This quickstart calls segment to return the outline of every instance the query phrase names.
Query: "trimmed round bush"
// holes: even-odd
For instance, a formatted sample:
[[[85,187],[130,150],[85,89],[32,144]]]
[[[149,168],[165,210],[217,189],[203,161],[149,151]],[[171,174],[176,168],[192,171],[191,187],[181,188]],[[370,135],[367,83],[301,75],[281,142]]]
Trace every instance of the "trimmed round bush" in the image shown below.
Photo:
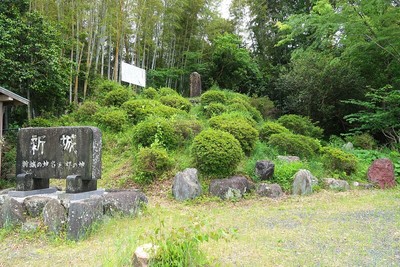
[[[120,109],[114,108],[104,108],[99,110],[94,116],[94,120],[99,124],[109,130],[114,131],[121,131],[128,123],[127,115],[125,111]]]
[[[158,92],[155,88],[149,87],[144,89],[143,90],[143,91],[141,95],[145,98],[150,99],[155,99],[159,97],[159,93]]]
[[[160,98],[160,102],[165,105],[171,107],[182,110],[188,112],[189,112],[192,106],[192,105],[189,100],[179,95],[166,95],[168,96],[163,96]]]
[[[156,146],[154,147],[144,147],[140,149],[137,155],[137,167],[138,175],[135,180],[140,183],[144,184],[148,184],[154,181],[158,177],[162,176],[166,172],[172,169],[174,163],[172,159],[170,159],[166,150],[162,148]]]
[[[196,166],[203,174],[218,177],[222,177],[230,175],[234,173],[243,156],[243,152],[239,142],[232,134],[219,130],[209,129],[202,132],[194,138],[191,153]]]
[[[244,120],[248,123],[253,127],[256,128],[257,124],[257,122],[253,119],[249,113],[245,112],[242,112],[236,111],[234,112],[227,112],[223,113],[220,115],[218,115],[218,118],[222,120]]]
[[[215,102],[213,102],[208,105],[203,107],[203,111],[204,115],[208,118],[219,115],[225,112],[226,110],[226,106],[223,104]]]
[[[227,100],[226,96],[224,92],[219,90],[209,90],[202,94],[200,99],[201,103],[201,105],[206,106],[213,102],[222,103],[220,104],[225,104]]]
[[[245,98],[236,97],[228,101],[229,104],[228,109],[230,111],[238,111],[247,112],[251,115],[254,120],[258,122],[263,120],[261,113],[248,102]]]
[[[73,113],[75,120],[82,122],[87,121],[89,121],[93,120],[93,116],[99,111],[100,107],[100,106],[97,102],[91,101],[86,101]]]
[[[348,175],[349,175],[353,173],[357,170],[358,160],[356,156],[352,154],[346,152],[338,148],[330,147],[324,147],[322,150],[323,155],[322,157],[322,161],[325,167],[331,170],[336,171],[344,172]]]
[[[294,134],[290,133],[281,133],[279,134],[272,134],[269,138],[268,144],[269,144],[277,148],[279,152],[289,155],[293,155],[301,157],[311,157],[315,155],[320,149],[320,144],[318,140],[308,137],[301,135]]]
[[[117,82],[112,80],[97,80],[94,86],[93,94],[98,97],[101,98],[103,97],[109,92],[120,89],[124,89],[126,90],[124,86],[123,86]]]
[[[105,95],[104,102],[106,106],[111,106],[120,107],[124,102],[128,101],[132,94],[130,91],[124,88],[119,88],[109,92]]]
[[[161,118],[152,117],[137,124],[133,132],[133,139],[135,144],[143,146],[148,147],[155,143],[163,146],[169,149],[173,149],[177,147],[179,143],[179,137],[174,130],[174,128],[170,122],[166,120]]]
[[[308,136],[316,138],[321,138],[323,134],[323,130],[319,127],[314,125],[310,118],[302,116],[291,114],[287,115],[284,115],[280,117],[277,121],[277,122],[282,124],[285,127],[294,133],[297,134]]]
[[[228,119],[224,116],[217,116],[210,119],[209,122],[211,127],[227,132],[233,135],[239,142],[244,153],[249,154],[253,150],[258,139],[258,131],[247,122],[244,118],[238,119],[239,118],[231,119],[233,118]]]
[[[180,118],[179,116],[171,119],[171,123],[174,127],[174,130],[177,135],[180,136],[180,139],[185,141],[190,140],[195,136],[201,132],[202,128],[201,122],[195,119],[187,118]]]
[[[170,107],[164,105],[160,102],[155,100],[143,99],[136,99],[134,100],[130,100],[124,103],[121,107],[127,112],[129,120],[134,124],[136,124],[141,121],[142,121],[151,116],[155,116],[167,118],[177,114],[185,114],[185,112],[181,110]]]
[[[267,142],[269,141],[269,138],[272,134],[289,133],[291,132],[281,124],[276,122],[268,121],[262,125],[262,126],[259,132],[260,141],[261,140]]]
[[[258,110],[261,114],[264,119],[273,118],[276,112],[276,109],[273,102],[266,96],[263,97],[255,97],[251,98],[250,103],[250,104]]]
[[[168,87],[163,87],[159,89],[159,95],[162,96],[174,95],[179,96],[179,93],[173,89]]]

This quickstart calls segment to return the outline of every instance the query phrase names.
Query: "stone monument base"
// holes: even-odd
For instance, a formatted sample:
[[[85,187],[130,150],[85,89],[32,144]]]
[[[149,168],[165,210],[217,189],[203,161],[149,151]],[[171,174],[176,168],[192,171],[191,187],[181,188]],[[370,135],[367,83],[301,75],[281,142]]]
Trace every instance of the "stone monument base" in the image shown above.
[[[53,187],[49,188],[41,189],[34,190],[22,191],[9,191],[8,194],[11,197],[16,197],[18,198],[30,196],[42,194],[49,194],[56,193],[57,191],[57,189]]]

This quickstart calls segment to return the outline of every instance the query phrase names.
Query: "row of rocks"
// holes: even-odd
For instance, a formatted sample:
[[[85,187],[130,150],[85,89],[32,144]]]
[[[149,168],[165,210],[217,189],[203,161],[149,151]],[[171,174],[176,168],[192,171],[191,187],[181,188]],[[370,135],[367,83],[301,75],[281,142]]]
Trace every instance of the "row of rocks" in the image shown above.
[[[74,201],[61,200],[57,198],[57,195],[53,196],[32,196],[24,198],[16,198],[10,197],[6,194],[0,194],[0,227],[5,227],[18,225],[22,225],[23,229],[32,229],[39,225],[40,220],[47,227],[48,231],[57,234],[66,229],[67,238],[73,240],[77,240],[82,238],[93,223],[100,220],[105,216],[126,215],[133,215],[137,214],[143,204],[147,204],[147,199],[145,195],[139,191],[122,191],[118,192],[107,192],[103,195],[99,196],[93,196],[84,200]]]

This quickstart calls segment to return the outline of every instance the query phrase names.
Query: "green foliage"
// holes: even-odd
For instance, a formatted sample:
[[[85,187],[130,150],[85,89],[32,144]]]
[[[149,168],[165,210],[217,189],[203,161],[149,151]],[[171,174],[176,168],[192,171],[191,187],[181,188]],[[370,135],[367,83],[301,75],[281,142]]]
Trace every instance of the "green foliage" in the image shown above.
[[[122,131],[128,124],[128,120],[127,113],[123,110],[116,108],[112,107],[110,108],[103,108],[98,111],[93,117],[93,118],[98,124],[106,129],[107,129],[114,132]]]
[[[159,93],[158,92],[155,88],[149,87],[144,89],[143,90],[143,91],[141,95],[145,98],[150,99],[157,99],[159,97]]]
[[[137,169],[138,173],[136,177],[135,176],[135,181],[144,184],[149,184],[161,176],[172,168],[174,163],[170,157],[165,149],[158,146],[153,146],[151,147],[144,147],[140,149],[137,155]]]
[[[159,89],[159,95],[162,96],[179,96],[178,92],[171,88],[167,87],[163,87]]]
[[[250,104],[258,110],[261,114],[264,119],[265,120],[271,118],[275,115],[276,109],[274,103],[266,96],[262,97],[252,97],[250,101]]]
[[[370,134],[366,133],[362,133],[362,134],[351,135],[346,137],[346,140],[350,142],[354,145],[355,148],[359,148],[368,150],[375,149],[377,146],[376,140]]]
[[[189,141],[190,140],[199,133],[200,133],[203,127],[202,126],[201,122],[197,120],[194,118],[187,117],[173,116],[170,121],[173,126],[175,133],[179,136],[181,140]]]
[[[262,125],[262,126],[259,132],[260,140],[267,142],[268,142],[269,138],[272,134],[289,133],[291,132],[281,124],[276,122],[268,121]]]
[[[335,171],[344,172],[348,175],[354,173],[357,169],[358,160],[357,157],[340,149],[331,147],[324,147],[322,150],[323,155],[322,157],[322,161],[325,167],[330,169],[331,170]]]
[[[1,175],[0,180],[4,179],[7,175],[14,174],[15,172],[16,160],[17,156],[16,151],[16,145],[6,141],[1,150],[2,155],[1,160]]]
[[[207,91],[201,95],[201,100],[200,98],[201,104],[202,106],[206,106],[213,102],[222,103],[220,104],[225,104],[227,100],[227,98],[224,92],[220,90],[209,90]]]
[[[109,92],[123,90],[123,89],[127,90],[126,88],[117,82],[112,80],[102,79],[98,79],[94,82],[93,87],[93,93],[92,91],[93,96],[99,99],[103,99]]]
[[[236,111],[232,112],[225,112],[218,116],[222,121],[222,119],[229,120],[244,120],[248,123],[253,127],[256,128],[257,124],[257,123],[248,112],[245,112]]]
[[[74,117],[76,121],[83,122],[91,121],[93,120],[93,116],[100,110],[100,106],[97,102],[93,101],[86,101],[81,105],[79,106],[77,110],[73,113],[73,117]]]
[[[162,118],[151,117],[139,123],[138,123],[134,130],[133,135],[133,142],[137,145],[148,147],[155,143],[156,143],[169,149],[173,149],[177,147],[179,143],[179,135],[175,131],[173,126],[170,121],[168,121]]]
[[[319,151],[321,147],[319,141],[310,137],[305,136],[296,134],[288,133],[282,133],[278,134],[272,134],[269,138],[268,144],[274,146],[282,153],[289,155],[295,155],[301,157],[312,157],[316,155]]]
[[[296,162],[280,162],[276,164],[273,177],[271,181],[280,185],[284,191],[289,192],[292,188],[293,181],[294,179],[294,175],[301,169],[306,169],[306,167],[304,163],[300,161]]]
[[[227,109],[225,105],[221,103],[217,102],[213,102],[203,107],[203,112],[206,117],[207,118],[211,118],[211,117],[219,115],[225,112]]]
[[[29,120],[26,124],[25,122],[24,127],[52,127],[54,125],[51,120],[43,117],[36,117],[36,118]]]
[[[276,121],[294,133],[315,138],[321,138],[324,130],[317,126],[307,117],[291,114],[287,115],[283,115]]]
[[[372,133],[378,133],[382,132],[389,142],[393,144],[400,144],[400,119],[399,121],[400,113],[400,91],[388,85],[379,89],[373,89],[364,96],[368,99],[364,101],[356,100],[350,100],[345,102],[357,105],[363,108],[359,113],[354,113],[347,116],[344,118],[350,123],[354,123],[358,126],[351,131],[362,131],[360,132],[368,131]]]
[[[189,100],[179,95],[168,95],[160,97],[160,102],[165,105],[171,107],[182,110],[188,112],[189,112],[192,106],[192,105]]]
[[[215,116],[209,120],[210,126],[216,129],[222,130],[227,132],[233,135],[239,142],[244,153],[249,154],[253,150],[257,140],[258,140],[258,131],[247,122],[244,118],[240,119],[230,117],[226,116]]]
[[[232,134],[219,130],[209,129],[202,132],[194,138],[191,153],[196,166],[203,174],[212,176],[221,177],[227,176],[234,173],[239,163],[243,157],[243,152],[239,142]]]
[[[124,102],[128,101],[133,94],[127,89],[125,88],[118,88],[116,89],[111,91],[106,94],[104,98],[104,102],[106,106],[111,106],[120,107]]]
[[[263,120],[261,113],[254,107],[250,104],[248,99],[246,99],[238,97],[234,97],[234,98],[228,100],[228,105],[229,103],[228,110],[231,111],[238,111],[247,112],[251,115],[254,120],[258,122]]]
[[[279,154],[274,147],[270,146],[265,143],[258,141],[255,146],[255,147],[252,152],[249,156],[245,163],[244,170],[247,176],[251,177],[256,183],[259,179],[260,178],[255,175],[255,170],[256,162],[263,159],[271,159],[275,158]]]
[[[144,120],[148,117],[153,116],[163,117],[167,118],[179,114],[185,114],[185,112],[181,110],[163,105],[161,102],[155,100],[141,99],[134,100],[130,100],[126,102],[122,105],[122,109],[123,109],[127,112],[129,120],[134,124]]]

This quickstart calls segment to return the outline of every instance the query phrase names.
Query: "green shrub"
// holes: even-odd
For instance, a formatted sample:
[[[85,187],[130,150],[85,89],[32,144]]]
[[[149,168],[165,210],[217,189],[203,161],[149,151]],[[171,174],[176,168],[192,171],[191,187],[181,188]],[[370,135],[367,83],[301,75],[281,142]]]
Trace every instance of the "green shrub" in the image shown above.
[[[173,127],[175,132],[180,138],[182,140],[189,140],[201,132],[202,128],[201,122],[193,118],[183,118],[178,116],[171,118],[171,124],[175,127]]]
[[[257,123],[252,117],[249,113],[245,112],[245,113],[237,111],[233,112],[226,112],[219,115],[218,116],[222,121],[222,119],[227,120],[244,120],[248,123],[253,127],[256,128],[257,124]]]
[[[93,87],[93,95],[99,98],[102,98],[109,92],[120,89],[124,89],[126,90],[124,86],[123,86],[117,82],[110,80],[104,80],[98,79],[100,80],[97,80]]]
[[[80,122],[91,121],[93,120],[93,116],[99,111],[100,107],[100,106],[97,102],[91,101],[86,101],[81,105],[80,105],[78,109],[73,113],[75,120]]]
[[[325,167],[330,169],[334,171],[344,172],[348,175],[354,173],[357,169],[358,160],[356,156],[352,154],[345,152],[342,150],[338,148],[330,147],[324,147],[322,150],[323,154],[322,159],[322,161]]]
[[[229,133],[219,130],[209,129],[202,132],[194,138],[191,153],[197,167],[200,171],[206,175],[210,175],[218,177],[228,176],[234,173],[239,163],[243,157],[243,153],[239,141],[236,139]]]
[[[271,180],[272,183],[276,183],[280,185],[284,191],[288,192],[292,189],[293,179],[295,174],[301,169],[307,169],[307,167],[303,162],[297,161],[299,162],[277,162],[275,166],[274,173],[274,174]]]
[[[220,104],[225,104],[227,100],[226,96],[224,92],[219,90],[209,90],[202,94],[201,97],[200,102],[201,100],[201,105],[206,106],[213,102],[222,103]]]
[[[128,125],[128,120],[127,113],[123,110],[116,108],[113,107],[109,108],[104,108],[99,110],[93,117],[95,121],[96,122],[101,126],[109,130],[117,132],[123,130],[124,127]]]
[[[36,118],[29,120],[26,124],[25,122],[24,127],[52,127],[53,125],[53,123],[49,119],[41,117],[36,117]]]
[[[165,105],[171,107],[182,110],[188,112],[189,112],[192,106],[192,105],[189,100],[179,95],[166,95],[168,96],[163,96],[160,98],[160,102]]]
[[[14,144],[10,144],[10,142],[5,142],[5,144],[2,149],[1,151],[2,155],[1,160],[1,175],[0,180],[11,174],[15,174],[16,159],[17,157],[16,149],[16,145]]]
[[[259,132],[260,141],[261,140],[267,142],[269,141],[269,137],[273,134],[288,133],[290,133],[290,131],[282,125],[279,123],[270,121],[266,121],[262,126]]]
[[[312,121],[307,117],[291,114],[287,115],[284,115],[280,117],[277,121],[277,122],[282,124],[285,127],[294,133],[297,134],[308,136],[316,138],[321,138],[323,133],[323,130],[319,127],[314,125]]]
[[[215,102],[213,102],[208,105],[203,107],[203,111],[204,115],[208,118],[219,115],[225,112],[226,110],[226,106],[223,104]]]
[[[149,117],[153,115],[155,116],[167,118],[177,114],[185,114],[185,112],[181,110],[170,107],[164,105],[160,102],[155,100],[141,99],[132,100],[125,102],[121,107],[127,112],[129,120],[134,124],[144,120]]]
[[[318,140],[308,137],[301,135],[294,134],[290,133],[281,133],[279,134],[272,134],[269,138],[269,144],[276,147],[280,153],[283,153],[289,155],[295,155],[301,157],[311,157],[315,155],[320,149],[320,144]]]
[[[161,145],[169,149],[173,149],[177,147],[179,142],[179,137],[174,130],[174,128],[170,122],[162,118],[151,117],[137,124],[133,132],[133,139],[135,144],[147,147],[152,145],[154,143]]]
[[[157,99],[159,97],[159,93],[158,92],[155,88],[149,87],[144,89],[143,90],[142,95],[144,98],[151,99]]]
[[[228,110],[231,111],[236,111],[249,112],[249,113],[255,121],[259,122],[260,121],[263,119],[261,114],[257,109],[252,106],[246,98],[235,97],[235,98],[229,100],[228,102],[230,105],[228,106]]]
[[[375,140],[370,134],[366,133],[356,135],[350,136],[349,135],[346,139],[347,141],[352,142],[355,148],[367,149],[368,150],[375,149],[377,145]]]
[[[125,88],[119,88],[117,89],[116,89],[107,93],[104,98],[104,104],[107,106],[112,106],[119,107],[125,102],[129,100],[133,94],[128,90]]]
[[[179,96],[179,93],[173,89],[168,87],[163,87],[159,89],[159,95],[162,96],[174,95]]]
[[[262,116],[265,120],[269,118],[273,118],[275,116],[276,110],[276,109],[273,102],[267,97],[266,96],[264,97],[255,97],[251,98],[250,103],[253,107],[254,107],[260,112]]]
[[[166,172],[172,169],[174,163],[172,159],[169,158],[167,151],[163,148],[158,147],[154,146],[152,147],[144,147],[140,149],[137,155],[137,168],[138,174],[135,179],[137,183],[138,182],[144,184],[148,184],[152,182],[157,178],[161,176]]]
[[[209,119],[210,126],[217,129],[228,132],[234,136],[239,142],[244,153],[249,154],[253,150],[256,143],[258,139],[258,131],[247,122],[244,118],[240,119],[236,118],[230,118],[226,119],[226,116],[217,116]]]

